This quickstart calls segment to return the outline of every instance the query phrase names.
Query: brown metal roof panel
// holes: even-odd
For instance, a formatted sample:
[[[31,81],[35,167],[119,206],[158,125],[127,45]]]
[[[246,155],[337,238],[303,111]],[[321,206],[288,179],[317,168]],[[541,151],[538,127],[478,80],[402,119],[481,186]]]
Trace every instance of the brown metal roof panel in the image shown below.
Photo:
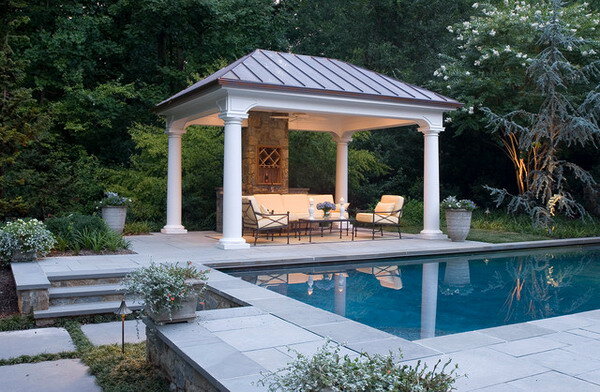
[[[373,85],[378,86],[378,89],[382,91],[382,95],[404,97],[409,98],[413,98],[416,96],[410,93],[384,78],[378,73],[354,65],[346,62],[335,60],[336,64],[360,78],[367,81]]]
[[[255,82],[264,82],[259,76],[254,73],[254,71],[246,66],[244,62],[235,67],[230,74],[223,75],[220,79],[224,79],[243,80]]]
[[[337,90],[341,90],[341,87],[332,81],[315,71],[315,69],[310,66],[299,58],[299,56],[290,53],[278,52],[278,54],[284,59],[292,66],[308,78],[314,81],[315,86],[320,86],[317,88]]]
[[[307,75],[303,70],[296,65],[291,62],[283,56],[281,52],[265,51],[261,51],[262,54],[269,59],[272,63],[278,67],[283,71],[291,75],[303,86],[310,88],[321,89],[326,87]]]
[[[253,54],[253,58],[265,68],[269,72],[283,83],[282,84],[295,86],[306,87],[304,83],[300,79],[296,77],[295,73],[291,73],[287,71],[278,64],[274,62],[260,50]]]
[[[356,77],[353,72],[349,72],[343,68],[339,65],[337,60],[321,58],[314,58],[318,61],[332,72],[347,81],[361,90],[366,93],[372,94],[385,95],[389,93],[379,86],[372,86],[372,84],[364,81],[360,77]]]
[[[276,75],[270,72],[263,64],[253,57],[249,57],[244,61],[243,66],[245,66],[260,80],[264,83],[285,85],[286,84],[283,79]]]
[[[321,79],[325,79],[330,81],[334,83],[336,87],[329,89],[337,91],[363,92],[360,88],[354,85],[341,77],[324,66],[311,56],[295,56],[314,71],[310,75]]]

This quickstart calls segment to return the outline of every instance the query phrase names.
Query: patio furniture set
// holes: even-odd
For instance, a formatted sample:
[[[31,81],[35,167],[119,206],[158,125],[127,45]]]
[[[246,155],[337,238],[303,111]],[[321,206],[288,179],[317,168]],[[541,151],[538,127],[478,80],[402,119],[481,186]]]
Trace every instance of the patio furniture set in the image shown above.
[[[292,234],[300,241],[304,235],[312,243],[312,229],[318,229],[322,238],[326,229],[332,234],[335,223],[341,240],[344,230],[347,236],[351,235],[354,242],[358,227],[366,227],[371,229],[372,239],[375,239],[375,234],[378,230],[383,237],[383,227],[393,227],[397,229],[399,238],[401,238],[400,220],[404,201],[403,197],[395,195],[383,195],[374,210],[358,210],[353,218],[346,211],[350,203],[335,204],[336,208],[327,215],[323,212],[314,208],[318,203],[329,202],[333,204],[333,195],[291,194],[257,194],[242,197],[243,219],[243,230],[252,233],[255,246],[260,235],[265,235],[273,240],[275,235],[286,236],[288,245]]]

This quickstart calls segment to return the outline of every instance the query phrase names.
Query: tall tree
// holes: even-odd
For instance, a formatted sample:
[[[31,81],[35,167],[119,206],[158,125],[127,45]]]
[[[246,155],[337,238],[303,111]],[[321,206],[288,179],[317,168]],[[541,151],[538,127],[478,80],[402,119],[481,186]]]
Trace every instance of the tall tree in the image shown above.
[[[17,1],[8,0],[2,2],[2,12],[0,16],[0,156],[0,217],[17,215],[27,208],[20,198],[10,198],[6,196],[6,188],[19,185],[9,183],[6,177],[6,172],[15,161],[24,148],[34,141],[47,125],[47,118],[41,113],[32,96],[32,90],[21,86],[28,63],[19,53],[28,45],[28,38],[18,32],[19,28],[29,20],[23,15],[22,10],[23,4]]]
[[[500,4],[480,3],[472,4],[478,13],[467,21],[447,27],[455,35],[457,46],[456,56],[444,56],[444,64],[433,73],[438,79],[437,86],[466,103],[465,108],[451,115],[448,119],[450,128],[458,134],[469,132],[479,133],[486,128],[488,120],[482,108],[487,108],[499,117],[518,111],[518,113],[541,114],[544,106],[557,92],[572,105],[578,106],[598,80],[591,70],[598,59],[598,39],[600,35],[600,15],[591,11],[588,4],[572,3],[561,5],[557,20],[553,22],[555,3],[550,0],[532,2],[508,0]],[[533,172],[538,173],[540,160],[534,149],[524,146],[524,133],[506,132],[507,128],[498,126],[497,120],[485,136],[496,142],[513,164],[515,183],[508,189],[514,189],[514,193],[522,195],[529,191]],[[555,72],[552,77],[560,76],[559,85],[543,87],[539,82],[547,79],[539,74],[542,70]],[[547,57],[540,57],[553,45],[563,52],[564,60],[551,63]],[[569,151],[567,143],[562,139],[557,142],[555,153],[558,160]],[[560,32],[566,41],[548,40],[550,28]],[[516,124],[526,127],[534,123],[520,121]],[[576,71],[581,78],[568,73]],[[573,110],[570,115],[578,115]],[[570,134],[565,128],[564,134]],[[563,69],[566,64],[570,69]]]

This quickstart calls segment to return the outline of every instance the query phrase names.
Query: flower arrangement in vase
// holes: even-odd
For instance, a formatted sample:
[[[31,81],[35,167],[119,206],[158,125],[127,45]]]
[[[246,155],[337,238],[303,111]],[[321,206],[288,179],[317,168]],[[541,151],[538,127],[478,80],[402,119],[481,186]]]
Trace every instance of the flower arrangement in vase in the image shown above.
[[[317,208],[318,210],[322,210],[325,218],[327,218],[330,216],[330,212],[336,208],[336,206],[334,203],[326,201],[327,202],[322,202],[317,204]]]

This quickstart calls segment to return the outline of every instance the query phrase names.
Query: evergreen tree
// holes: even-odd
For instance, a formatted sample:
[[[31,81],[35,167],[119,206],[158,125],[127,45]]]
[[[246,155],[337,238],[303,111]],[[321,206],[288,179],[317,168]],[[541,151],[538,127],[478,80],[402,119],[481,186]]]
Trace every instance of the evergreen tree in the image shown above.
[[[549,227],[555,214],[562,213],[570,217],[584,217],[588,214],[573,192],[575,182],[585,189],[591,189],[596,183],[589,173],[578,165],[563,158],[562,151],[569,147],[584,147],[590,144],[596,145],[600,135],[599,123],[600,117],[600,84],[596,85],[600,71],[600,60],[592,60],[579,67],[570,61],[570,57],[577,56],[590,59],[590,52],[596,54],[600,49],[598,41],[585,39],[576,35],[577,30],[563,20],[563,1],[551,0],[552,10],[548,20],[541,22],[544,26],[538,42],[541,51],[531,62],[527,70],[527,75],[541,101],[536,112],[520,109],[501,116],[484,107],[492,131],[499,132],[514,142],[514,146],[520,166],[519,170],[523,184],[522,191],[517,195],[511,195],[504,189],[490,189],[498,205],[508,199],[508,209],[512,212],[524,211],[530,214],[538,224]]]
[[[33,98],[31,89],[22,87],[21,83],[25,76],[25,70],[27,63],[19,53],[28,44],[28,38],[18,33],[18,28],[29,20],[21,14],[22,4],[15,0],[2,1],[2,14],[0,14],[0,172],[0,217],[18,215],[27,209],[21,198],[7,198],[5,189],[10,186],[15,186],[19,184],[9,184],[5,175],[7,170],[15,161],[22,150],[36,139],[46,126],[47,119],[40,111]]]

